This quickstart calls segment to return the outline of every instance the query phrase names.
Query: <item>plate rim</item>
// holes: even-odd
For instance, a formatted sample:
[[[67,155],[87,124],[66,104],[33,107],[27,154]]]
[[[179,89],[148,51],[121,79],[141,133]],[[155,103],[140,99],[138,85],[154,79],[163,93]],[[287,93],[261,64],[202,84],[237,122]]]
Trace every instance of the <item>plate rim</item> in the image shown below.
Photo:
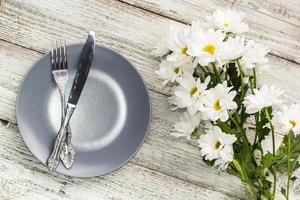
[[[96,43],[95,46],[106,50],[118,55],[119,56],[130,64],[130,66],[137,75],[141,80],[144,86],[149,104],[149,113],[148,117],[146,130],[142,140],[136,149],[125,161],[113,168],[109,171],[104,173],[92,173],[88,175],[76,175],[72,174],[72,175],[65,173],[62,171],[56,169],[55,171],[51,173],[47,170],[46,171],[50,174],[54,175],[56,173],[66,176],[82,178],[98,177],[106,175],[112,173],[126,164],[135,156],[145,142],[145,140],[150,130],[150,128],[152,120],[152,98],[150,94],[149,90],[144,79],[133,64],[125,57],[123,55],[116,51],[107,47],[100,45]],[[25,140],[23,134],[19,125],[20,118],[18,110],[20,98],[20,94],[25,83],[26,79],[30,73],[32,73],[34,67],[37,66],[38,62],[49,54],[49,51],[46,51],[45,53],[34,62],[33,62],[29,68],[26,72],[19,86],[18,92],[17,92],[15,108],[16,120],[17,126],[22,139],[26,147],[29,151],[39,162],[41,164],[45,167],[47,166],[36,156],[36,155],[31,149]],[[71,48],[75,46],[83,45],[83,43],[69,43],[66,48]]]

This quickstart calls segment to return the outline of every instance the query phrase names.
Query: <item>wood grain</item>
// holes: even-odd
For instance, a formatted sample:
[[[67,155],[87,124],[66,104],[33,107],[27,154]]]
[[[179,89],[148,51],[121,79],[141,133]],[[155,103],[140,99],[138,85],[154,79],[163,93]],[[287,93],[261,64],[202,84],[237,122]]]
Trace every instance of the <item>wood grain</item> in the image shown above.
[[[150,10],[154,13],[188,24],[195,20],[202,20],[206,15],[211,15],[212,11],[218,8],[231,7],[238,10],[246,12],[246,20],[249,24],[251,29],[246,35],[248,37],[264,44],[271,48],[271,53],[275,55],[295,62],[300,63],[300,17],[299,6],[295,6],[295,4],[288,1],[281,1],[241,0],[200,0],[202,1],[194,0],[145,0],[141,1],[137,0],[121,0],[121,1],[146,10]]]
[[[129,163],[120,169],[108,175],[96,178],[74,178],[61,175],[50,175],[45,167],[43,166],[33,157],[25,146],[19,134],[15,125],[11,124],[8,126],[1,125],[0,130],[0,199],[42,199],[40,200],[48,199],[104,199],[170,199],[210,199],[214,198],[225,199],[237,199],[233,197],[229,197],[224,194],[200,187],[188,182],[174,178],[148,168],[143,167],[132,163]]]
[[[179,112],[171,112],[165,98],[170,94],[170,87],[161,88],[161,82],[154,72],[158,67],[159,61],[150,54],[151,50],[170,24],[182,24],[175,21],[130,5],[134,1],[123,3],[118,1],[96,0],[83,1],[79,0],[71,1],[48,0],[42,1],[20,0],[4,0],[0,7],[0,27],[6,27],[0,29],[0,97],[0,118],[15,123],[15,100],[22,79],[32,63],[50,48],[53,41],[58,38],[66,38],[68,42],[76,42],[82,40],[88,30],[95,30],[98,43],[116,50],[130,60],[142,75],[150,91],[152,103],[152,121],[150,131],[145,143],[137,155],[133,158],[131,162],[116,172],[100,178],[88,179],[75,179],[59,175],[54,178],[48,175],[46,169],[35,160],[24,146],[15,126],[2,127],[0,131],[0,187],[5,189],[0,190],[0,197],[11,199],[25,199],[34,194],[36,199],[49,198],[82,199],[84,195],[91,193],[90,199],[97,197],[106,199],[213,199],[217,198],[226,199],[245,198],[242,185],[238,179],[225,173],[218,173],[215,169],[206,167],[199,156],[199,149],[194,142],[188,142],[183,139],[174,138],[170,134],[173,123],[178,119]],[[263,76],[262,81],[275,84],[286,90],[284,98],[287,102],[297,102],[300,96],[296,89],[300,87],[298,79],[300,75],[300,69],[298,64],[277,57],[278,55],[297,62],[298,58],[290,57],[297,50],[299,29],[294,25],[297,17],[292,17],[292,23],[287,25],[281,20],[278,26],[284,24],[285,30],[267,30],[275,36],[269,36],[266,41],[276,47],[275,56],[270,55],[271,70]],[[195,14],[195,8],[199,9],[199,18],[210,12],[216,2],[221,6],[223,1],[209,1],[205,11],[189,4],[190,13]],[[246,11],[251,14],[255,13],[256,19],[261,18],[263,23],[278,24],[274,20],[253,11]],[[162,11],[170,6],[162,0],[158,6],[152,2],[152,7]],[[256,28],[255,34],[250,38],[264,37],[264,29]],[[147,5],[144,9],[149,9],[149,1],[145,0],[134,6]],[[176,19],[180,21],[186,19],[175,13]],[[277,32],[290,31],[285,37]],[[79,195],[77,191],[81,191],[83,196]],[[162,14],[169,17],[168,12]],[[50,182],[49,187],[43,186]],[[14,184],[19,188],[14,190]],[[159,12],[154,9],[150,12]],[[2,174],[1,169],[6,169]],[[15,148],[19,144],[21,148]],[[186,16],[191,17],[188,12]]]

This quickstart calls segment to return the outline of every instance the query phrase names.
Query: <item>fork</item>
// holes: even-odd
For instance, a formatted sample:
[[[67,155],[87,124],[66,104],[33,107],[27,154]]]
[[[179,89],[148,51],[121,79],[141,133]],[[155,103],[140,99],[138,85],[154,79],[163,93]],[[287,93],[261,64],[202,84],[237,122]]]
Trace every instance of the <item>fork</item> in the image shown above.
[[[55,45],[53,45],[51,52],[51,56],[52,74],[54,81],[58,87],[61,99],[61,113],[62,111],[61,120],[63,121],[65,114],[66,103],[65,100],[65,88],[68,78],[68,64],[67,59],[66,44],[65,42],[63,46],[61,40],[59,45],[57,41]],[[75,151],[71,144],[71,136],[72,138],[70,126],[68,128],[67,135],[64,143],[62,151],[60,153],[60,158],[65,167],[65,168],[70,169],[73,165],[75,157]]]

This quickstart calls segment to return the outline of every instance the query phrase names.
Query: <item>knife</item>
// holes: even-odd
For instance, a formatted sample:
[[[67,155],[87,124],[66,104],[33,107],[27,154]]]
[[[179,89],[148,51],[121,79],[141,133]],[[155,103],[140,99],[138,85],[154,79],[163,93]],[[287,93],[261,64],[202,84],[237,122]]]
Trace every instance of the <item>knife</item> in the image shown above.
[[[67,106],[65,113],[65,117],[56,138],[53,150],[50,156],[47,161],[47,166],[50,172],[53,172],[57,167],[59,163],[59,156],[63,148],[66,139],[66,135],[69,122],[74,111],[82,91],[88,75],[92,62],[95,52],[95,33],[90,30],[88,37],[84,46],[81,52],[80,58],[73,84],[71,90],[68,101]]]

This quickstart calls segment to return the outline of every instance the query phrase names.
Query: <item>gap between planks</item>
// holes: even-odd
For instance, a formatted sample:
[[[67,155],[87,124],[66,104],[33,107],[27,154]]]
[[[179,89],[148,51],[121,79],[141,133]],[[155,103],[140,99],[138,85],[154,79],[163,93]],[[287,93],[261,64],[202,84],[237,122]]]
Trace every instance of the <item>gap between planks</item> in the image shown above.
[[[128,162],[130,163],[144,169],[148,169],[148,170],[157,172],[157,173],[176,179],[174,180],[179,180],[197,188],[202,188],[209,191],[214,192],[215,192],[223,194],[220,191],[216,191],[211,188],[206,186],[207,185],[200,184],[196,184],[192,181],[183,179],[184,178],[174,176],[174,175],[160,171],[144,165],[139,164],[138,162],[134,162],[134,159],[133,159]],[[2,127],[6,129],[9,129],[14,132],[18,132],[19,134],[19,131],[16,124],[11,122],[10,122],[7,124],[0,125],[0,127]],[[39,165],[40,166],[35,166],[35,167],[40,173],[45,174],[45,169],[40,169],[40,167],[43,168],[45,167],[35,158],[33,156],[28,150],[27,152],[28,154],[36,160]],[[224,196],[227,196],[228,198],[237,199],[243,200],[244,199],[240,196],[227,193],[223,193]],[[62,174],[58,174],[58,176],[62,176],[67,179],[63,181],[68,181],[68,179],[69,177]],[[23,142],[23,147],[24,145],[27,150],[27,147]],[[123,167],[122,165],[119,169]],[[21,136],[17,136],[20,137],[21,139]],[[95,177],[98,178],[100,177]]]

